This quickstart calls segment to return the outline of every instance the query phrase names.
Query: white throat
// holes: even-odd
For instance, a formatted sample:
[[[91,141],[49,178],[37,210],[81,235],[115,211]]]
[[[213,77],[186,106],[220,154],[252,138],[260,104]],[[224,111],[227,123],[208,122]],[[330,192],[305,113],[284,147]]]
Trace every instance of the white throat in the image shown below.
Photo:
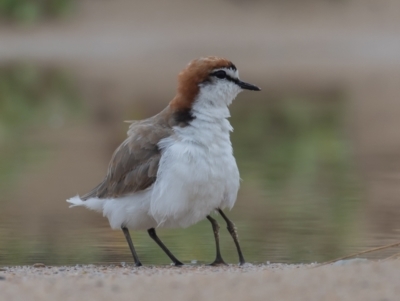
[[[230,113],[228,107],[232,102],[235,98],[241,91],[240,87],[230,82],[220,83],[216,85],[206,85],[200,86],[199,94],[196,98],[192,106],[192,114],[197,118],[209,120],[212,119],[225,119],[230,117]]]

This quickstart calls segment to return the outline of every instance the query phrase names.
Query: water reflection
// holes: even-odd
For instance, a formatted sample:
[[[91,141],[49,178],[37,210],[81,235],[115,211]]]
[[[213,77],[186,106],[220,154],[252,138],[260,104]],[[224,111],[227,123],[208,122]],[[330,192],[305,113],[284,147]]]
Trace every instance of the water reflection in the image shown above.
[[[252,224],[256,233],[265,233],[266,239],[271,240],[270,246],[285,246],[280,250],[279,260],[296,261],[305,261],[322,260],[339,254],[353,243],[357,234],[353,229],[357,229],[357,216],[360,203],[359,185],[352,163],[349,143],[345,138],[343,122],[345,100],[341,93],[323,92],[322,93],[292,96],[275,99],[262,99],[252,102],[252,105],[238,104],[232,121],[237,124],[233,138],[237,158],[244,180],[243,189],[252,190],[254,195],[246,201],[257,216]]]
[[[243,96],[233,104],[231,122],[235,129],[232,139],[236,156],[243,180],[237,204],[229,215],[236,223],[246,259],[251,262],[309,262],[329,259],[358,247],[362,238],[359,232],[359,211],[362,206],[360,187],[353,164],[351,150],[343,128],[343,119],[346,100],[340,91],[323,90],[303,93],[280,94],[264,92],[261,96]],[[106,220],[97,214],[81,208],[68,209],[64,199],[79,191],[73,179],[86,170],[85,163],[92,156],[102,156],[105,166],[109,158],[108,145],[100,147],[91,144],[90,153],[78,153],[77,139],[81,142],[96,134],[92,141],[107,141],[105,132],[95,130],[92,124],[97,122],[84,108],[86,102],[82,100],[73,80],[60,70],[35,68],[29,65],[0,68],[0,175],[1,181],[0,214],[0,265],[35,263],[63,264],[118,262],[131,262],[131,256],[121,231],[111,231]],[[185,262],[211,262],[214,257],[214,240],[209,222],[205,221],[187,229],[160,230],[158,234],[179,259]],[[165,264],[170,262],[145,232],[131,232],[143,264]],[[231,237],[225,229],[223,220],[218,217],[221,227],[221,243],[224,259],[229,262],[237,262],[236,253]],[[97,179],[87,179],[82,193],[90,189]],[[68,172],[69,162],[75,162],[78,166]],[[71,122],[77,115],[82,117],[79,122]],[[106,169],[99,167],[99,179]],[[36,190],[33,194],[21,191],[25,189]],[[135,106],[132,111],[147,111]],[[39,187],[46,187],[38,192]]]

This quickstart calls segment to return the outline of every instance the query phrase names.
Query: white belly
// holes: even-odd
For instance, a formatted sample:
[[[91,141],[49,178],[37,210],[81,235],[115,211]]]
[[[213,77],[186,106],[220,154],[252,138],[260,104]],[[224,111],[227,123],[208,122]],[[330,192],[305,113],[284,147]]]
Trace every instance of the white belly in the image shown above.
[[[156,182],[153,186],[150,209],[150,214],[157,222],[159,227],[187,227],[202,220],[217,208],[231,208],[235,203],[239,186],[239,174],[235,159],[232,154],[232,149],[228,134],[222,135],[204,137],[209,140],[207,144],[185,140],[178,141],[174,138],[166,138],[160,145],[164,147]],[[193,135],[190,137],[199,137]]]

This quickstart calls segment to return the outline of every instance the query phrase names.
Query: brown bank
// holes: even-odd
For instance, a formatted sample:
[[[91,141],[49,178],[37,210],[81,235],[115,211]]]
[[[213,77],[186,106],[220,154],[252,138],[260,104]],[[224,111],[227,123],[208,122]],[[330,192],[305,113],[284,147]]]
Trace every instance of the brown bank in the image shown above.
[[[141,300],[298,300],[398,300],[400,293],[399,276],[400,264],[398,260],[375,262],[365,261],[351,261],[346,264],[317,267],[313,265],[293,265],[273,264],[217,267],[195,266],[172,267],[168,266],[159,267],[106,266],[44,267],[23,266],[19,267],[7,267],[0,269],[0,300]]]

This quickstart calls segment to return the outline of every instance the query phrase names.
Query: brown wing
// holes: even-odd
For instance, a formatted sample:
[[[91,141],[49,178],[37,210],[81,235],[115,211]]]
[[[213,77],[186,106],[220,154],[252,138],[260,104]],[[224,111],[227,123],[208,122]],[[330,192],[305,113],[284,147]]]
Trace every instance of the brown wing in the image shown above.
[[[86,200],[92,197],[105,198],[111,198],[120,197],[128,194],[146,189],[154,183],[156,179],[161,154],[157,144],[162,139],[171,135],[172,131],[171,128],[165,120],[165,111],[149,119],[133,123],[128,132],[128,137],[116,150],[113,155],[109,165],[107,174],[104,181],[80,199]]]

